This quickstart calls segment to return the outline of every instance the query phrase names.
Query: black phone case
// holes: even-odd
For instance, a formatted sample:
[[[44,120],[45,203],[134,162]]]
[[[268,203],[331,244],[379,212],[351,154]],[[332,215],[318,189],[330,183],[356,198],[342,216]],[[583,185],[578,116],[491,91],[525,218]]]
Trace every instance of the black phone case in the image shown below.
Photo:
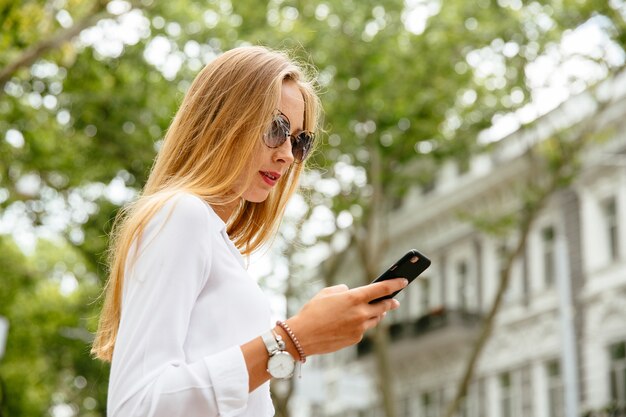
[[[431,262],[428,258],[416,250],[412,249],[396,262],[386,271],[372,282],[378,282],[395,278],[406,278],[409,282],[409,284],[430,266]],[[389,295],[370,301],[370,304],[373,303],[396,296],[401,290]]]

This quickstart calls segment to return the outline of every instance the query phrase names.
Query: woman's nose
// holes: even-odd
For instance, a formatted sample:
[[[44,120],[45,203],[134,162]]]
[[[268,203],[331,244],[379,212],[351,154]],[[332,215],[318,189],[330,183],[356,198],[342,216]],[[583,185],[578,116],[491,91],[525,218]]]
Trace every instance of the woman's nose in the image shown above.
[[[292,148],[291,137],[288,137],[283,144],[275,149],[275,158],[277,161],[281,161],[287,164],[287,165],[291,165],[294,161],[293,150]]]

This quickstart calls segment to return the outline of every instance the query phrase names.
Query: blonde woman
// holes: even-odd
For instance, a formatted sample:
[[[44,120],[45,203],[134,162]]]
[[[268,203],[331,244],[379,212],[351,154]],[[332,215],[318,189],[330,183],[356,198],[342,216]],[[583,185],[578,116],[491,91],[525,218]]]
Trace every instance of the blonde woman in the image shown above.
[[[395,299],[371,304],[367,302],[405,287],[407,281],[399,279],[348,290],[345,284],[325,289],[308,302],[297,315],[272,327],[268,300],[246,270],[244,258],[273,237],[289,198],[294,192],[306,158],[312,149],[320,108],[318,98],[301,70],[283,54],[260,47],[244,47],[228,51],[206,66],[193,82],[168,131],[141,197],[118,218],[112,240],[109,278],[105,291],[105,300],[92,352],[99,359],[112,362],[108,398],[108,416],[272,416],[274,412],[269,391],[269,378],[291,378],[296,361],[304,362],[307,356],[335,351],[360,341],[364,331],[376,325],[388,310],[398,308]]]

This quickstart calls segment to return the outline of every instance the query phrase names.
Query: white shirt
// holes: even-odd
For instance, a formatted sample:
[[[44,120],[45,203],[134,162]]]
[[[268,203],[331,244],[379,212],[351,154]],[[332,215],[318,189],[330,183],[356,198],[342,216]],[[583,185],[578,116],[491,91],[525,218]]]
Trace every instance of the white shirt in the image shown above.
[[[206,202],[193,195],[181,193],[165,204],[148,223],[138,249],[139,255],[133,265],[134,249],[129,252],[125,273],[121,319],[111,367],[107,413],[108,417],[147,416],[153,417],[274,416],[268,382],[248,394],[248,373],[240,346],[271,329],[269,303],[259,286],[246,272],[244,260],[227,235],[224,223]]]

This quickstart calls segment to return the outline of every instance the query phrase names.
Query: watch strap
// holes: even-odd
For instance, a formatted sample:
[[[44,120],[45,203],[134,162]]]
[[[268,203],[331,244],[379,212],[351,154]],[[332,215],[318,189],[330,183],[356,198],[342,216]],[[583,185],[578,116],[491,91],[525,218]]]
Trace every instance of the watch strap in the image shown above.
[[[262,335],[262,339],[265,346],[269,355],[269,356],[273,356],[277,352],[281,350],[280,346],[278,341],[274,335],[274,332],[270,330]]]

